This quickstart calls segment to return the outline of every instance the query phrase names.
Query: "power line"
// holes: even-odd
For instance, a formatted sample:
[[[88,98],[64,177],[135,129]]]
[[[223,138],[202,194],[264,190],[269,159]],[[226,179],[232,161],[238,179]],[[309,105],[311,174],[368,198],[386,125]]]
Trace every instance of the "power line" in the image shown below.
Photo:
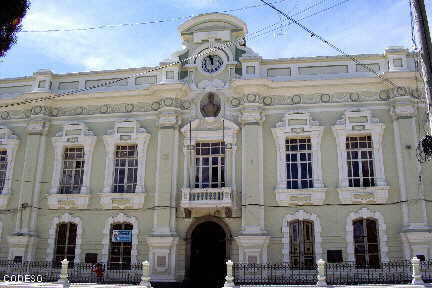
[[[301,28],[308,33],[311,37],[315,37],[330,47],[343,55],[343,56],[348,58],[358,65],[360,65],[364,68],[370,72],[374,73],[379,79],[395,88],[399,87],[392,81],[384,77],[373,69],[371,68],[367,65],[360,63],[360,61],[356,58],[354,56],[350,55],[339,48],[334,44],[330,42],[318,34],[314,32],[309,28],[302,24],[301,23],[274,6],[270,3],[263,0],[259,0],[264,3],[268,6],[284,16],[289,20]]]
[[[128,27],[140,25],[157,24],[161,23],[174,22],[181,20],[189,19],[199,15],[213,13],[229,13],[247,10],[249,9],[263,7],[266,5],[264,4],[258,4],[256,5],[252,5],[239,8],[212,12],[203,13],[201,14],[175,17],[164,19],[151,20],[131,23],[111,24],[106,24],[94,26],[86,27],[78,28],[80,27],[72,28],[56,29],[34,30],[22,30],[18,32],[25,33],[38,33],[61,32],[84,31],[112,28]],[[288,0],[280,0],[273,3],[278,4]]]
[[[237,45],[245,39],[253,40],[280,28],[281,27],[277,27],[269,31],[263,32],[260,35],[256,32],[265,31],[266,28],[259,30],[253,33],[250,33],[241,38],[239,38],[233,41],[228,41],[225,43],[219,44],[214,48],[209,48],[197,54],[184,59],[161,66],[156,67],[152,69],[147,70],[143,72],[120,78],[113,80],[108,81],[80,89],[73,90],[42,97],[36,98],[26,99],[18,102],[7,104],[0,105],[0,108],[6,108],[35,103],[36,102],[43,102],[49,100],[53,100],[57,99],[61,97],[68,96],[92,90],[98,88],[108,86],[127,79],[142,76],[148,73],[157,71],[176,65],[184,63],[188,63],[189,60],[195,59],[199,57],[207,54],[213,51],[218,48],[224,47],[228,47],[233,45]],[[303,18],[302,19],[308,18],[319,14],[333,8],[337,7],[351,0],[343,0],[334,5],[321,10]],[[298,13],[302,13],[308,11],[314,7],[323,3],[327,2],[329,0],[321,0],[312,5]],[[273,24],[265,26],[267,27],[271,27],[279,24],[280,22]],[[286,24],[290,25],[291,23]]]

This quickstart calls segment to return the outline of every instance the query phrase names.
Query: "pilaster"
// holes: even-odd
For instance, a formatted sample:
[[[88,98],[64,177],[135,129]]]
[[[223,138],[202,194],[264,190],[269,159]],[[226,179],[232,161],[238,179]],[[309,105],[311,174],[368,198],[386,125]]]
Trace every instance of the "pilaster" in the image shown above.
[[[263,111],[263,105],[258,103],[244,103],[241,108],[241,112],[240,121],[242,125],[242,202],[243,206],[242,211],[242,235],[258,235],[266,234],[264,226],[264,204],[263,181],[263,145],[262,124],[264,120]]]
[[[151,263],[151,279],[155,281],[165,281],[167,282],[176,281],[175,274],[176,250],[176,246],[178,241],[178,237],[170,237],[166,236],[164,237],[147,237],[147,242],[149,246],[149,263]]]
[[[14,235],[9,237],[8,240],[10,249],[9,253],[9,257],[22,256],[23,260],[33,260],[37,239],[36,235],[37,211],[40,189],[40,183],[42,175],[45,156],[46,144],[46,134],[49,124],[44,117],[35,117],[28,122],[26,133],[26,137],[24,161],[24,166],[22,171],[17,217],[15,231]]]
[[[431,256],[429,251],[432,251],[432,228],[428,220],[426,212],[426,204],[424,199],[422,183],[419,184],[419,180],[421,168],[416,156],[416,149],[418,138],[416,126],[416,107],[415,100],[407,96],[394,97],[392,110],[396,152],[396,156],[400,189],[400,197],[402,204],[403,225],[401,234],[404,250],[404,254],[407,259],[417,255],[423,255],[427,258]]]
[[[164,107],[160,109],[159,118],[159,128],[157,149],[156,178],[156,184],[155,203],[153,229],[152,234],[156,236],[171,236],[175,235],[175,205],[177,166],[179,133],[178,128],[179,122],[179,109],[172,107]]]

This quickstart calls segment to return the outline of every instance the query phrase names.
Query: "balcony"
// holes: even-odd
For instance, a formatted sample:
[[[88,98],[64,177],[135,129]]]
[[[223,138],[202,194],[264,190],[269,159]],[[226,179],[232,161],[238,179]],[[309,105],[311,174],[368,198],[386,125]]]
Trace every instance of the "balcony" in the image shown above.
[[[232,192],[232,187],[222,187],[220,188],[182,188],[182,193],[181,208],[212,208],[233,207]]]

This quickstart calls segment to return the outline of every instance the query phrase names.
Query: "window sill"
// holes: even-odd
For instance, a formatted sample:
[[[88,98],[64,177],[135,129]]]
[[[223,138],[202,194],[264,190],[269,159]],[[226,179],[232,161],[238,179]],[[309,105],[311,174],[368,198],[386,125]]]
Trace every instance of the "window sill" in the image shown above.
[[[338,194],[339,192],[339,197],[340,201],[344,204],[379,204],[386,203],[387,201],[390,188],[389,186],[374,186],[372,187],[347,187],[337,188]]]
[[[275,190],[277,203],[281,206],[316,205],[323,205],[327,188],[318,188],[300,189],[296,189],[276,188]]]
[[[0,194],[0,210],[3,210],[7,208],[8,201],[9,199],[9,195],[11,194]]]
[[[88,206],[89,199],[89,195],[85,194],[51,194],[48,198],[48,205],[50,209],[86,209]]]
[[[182,188],[182,195],[181,208],[208,208],[229,207],[233,207],[232,194],[232,187],[222,187],[220,188]]]
[[[143,208],[144,203],[145,193],[100,193],[100,203],[103,209],[139,209]]]

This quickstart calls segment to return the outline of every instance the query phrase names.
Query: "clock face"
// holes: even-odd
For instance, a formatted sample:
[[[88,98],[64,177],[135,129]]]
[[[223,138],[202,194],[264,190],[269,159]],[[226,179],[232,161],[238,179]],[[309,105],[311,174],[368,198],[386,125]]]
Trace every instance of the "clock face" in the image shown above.
[[[209,55],[204,58],[203,59],[201,63],[202,69],[205,72],[210,73],[214,73],[218,71],[222,68],[223,64],[223,61],[221,57],[217,55]]]

